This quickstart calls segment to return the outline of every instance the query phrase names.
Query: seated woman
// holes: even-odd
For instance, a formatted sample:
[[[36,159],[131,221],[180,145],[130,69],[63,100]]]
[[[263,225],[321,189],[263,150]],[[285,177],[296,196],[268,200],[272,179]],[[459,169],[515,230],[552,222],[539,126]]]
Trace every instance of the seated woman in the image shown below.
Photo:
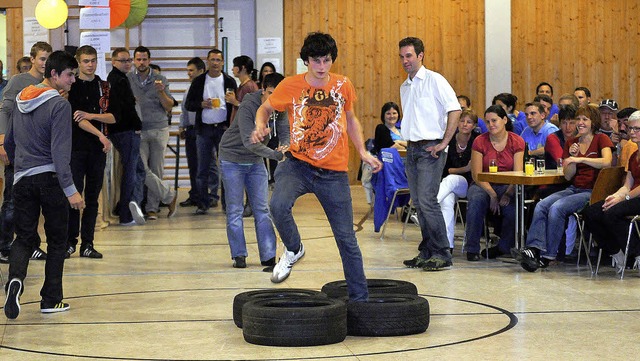
[[[383,105],[381,112],[381,122],[383,123],[378,125],[375,130],[374,146],[373,153],[377,155],[381,148],[390,148],[392,147],[401,150],[407,149],[407,142],[402,137],[400,131],[396,126],[396,125],[401,119],[399,106],[393,102],[388,102]]]
[[[468,184],[472,181],[470,159],[471,161],[471,148],[477,134],[474,130],[477,126],[478,118],[470,109],[462,111],[456,135],[450,141],[448,147],[446,163],[443,172],[437,199],[440,205],[446,227],[447,235],[452,251],[454,247],[455,213],[454,206],[456,201],[456,197],[461,198],[467,195]]]
[[[515,189],[513,185],[494,184],[478,181],[477,176],[479,172],[488,172],[491,160],[495,160],[499,171],[522,171],[525,142],[521,137],[506,129],[510,121],[504,109],[498,105],[492,105],[485,112],[485,118],[489,131],[478,136],[473,143],[471,159],[471,170],[474,182],[469,188],[467,195],[468,202],[466,230],[466,243],[467,261],[478,261],[480,257],[480,239],[483,229],[484,219],[488,210],[497,215],[502,215],[501,237],[498,246],[492,248],[487,251],[490,258],[507,253],[514,243],[515,221],[515,211],[513,199]]]
[[[494,97],[492,101],[492,105],[500,105],[505,111],[512,124],[512,129],[506,129],[512,131],[518,135],[520,135],[527,126],[525,114],[524,112],[520,112],[517,110],[515,108],[518,98],[514,95],[510,93],[500,93]]]
[[[600,112],[595,106],[587,106],[578,108],[576,113],[578,136],[566,142],[563,156],[564,160],[563,169],[565,178],[571,182],[570,186],[564,190],[554,193],[540,201],[535,208],[532,222],[527,235],[526,247],[521,250],[513,249],[512,254],[525,270],[533,272],[539,268],[546,268],[551,260],[555,260],[565,227],[566,222],[570,215],[584,207],[589,201],[594,184],[600,169],[611,166],[612,157],[611,149],[613,145],[609,137],[604,134],[593,134],[600,126]]]
[[[636,150],[628,160],[626,181],[622,187],[603,201],[598,202],[585,209],[584,214],[586,228],[594,237],[604,253],[612,257],[614,265],[618,273],[622,272],[626,255],[624,253],[628,236],[629,222],[628,216],[640,215],[640,166],[640,153]],[[640,145],[640,111],[636,111],[629,118],[627,129],[631,141]],[[628,254],[635,258],[634,269],[640,269],[640,244],[634,231],[629,248]]]

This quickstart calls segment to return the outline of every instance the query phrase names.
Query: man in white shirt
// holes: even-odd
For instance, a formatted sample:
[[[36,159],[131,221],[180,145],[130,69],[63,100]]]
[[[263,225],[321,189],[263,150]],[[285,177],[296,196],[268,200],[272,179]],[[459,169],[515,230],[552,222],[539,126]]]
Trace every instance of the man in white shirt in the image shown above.
[[[426,271],[436,271],[450,268],[452,264],[445,224],[437,198],[442,173],[446,159],[446,149],[457,128],[461,112],[461,108],[453,88],[442,75],[427,69],[423,66],[424,50],[423,42],[417,38],[409,37],[399,41],[400,59],[408,77],[400,88],[403,117],[401,132],[404,139],[408,141],[406,168],[411,197],[414,205],[417,209],[422,236],[422,241],[418,247],[419,255],[412,259],[403,262],[407,267],[422,268]]]

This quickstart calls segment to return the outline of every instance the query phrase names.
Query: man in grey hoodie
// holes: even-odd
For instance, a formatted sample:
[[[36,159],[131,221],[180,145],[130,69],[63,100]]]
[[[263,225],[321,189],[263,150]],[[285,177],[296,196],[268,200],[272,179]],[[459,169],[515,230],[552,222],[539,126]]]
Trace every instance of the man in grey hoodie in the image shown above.
[[[73,209],[80,210],[84,208],[84,200],[75,187],[70,167],[71,145],[71,105],[60,94],[69,91],[75,80],[74,70],[79,65],[73,56],[63,51],[55,51],[47,59],[45,67],[45,78],[41,84],[28,86],[17,95],[12,121],[9,125],[4,144],[10,159],[14,159],[14,178],[13,187],[16,236],[10,255],[9,281],[6,286],[7,295],[4,306],[6,318],[15,319],[20,313],[19,297],[23,291],[23,281],[26,277],[30,254],[37,239],[38,224],[41,210],[45,220],[44,226],[47,237],[47,247],[48,255],[45,266],[45,279],[40,294],[42,298],[40,305],[42,314],[67,311],[70,305],[63,302],[62,278],[67,240],[68,209],[67,202]]]

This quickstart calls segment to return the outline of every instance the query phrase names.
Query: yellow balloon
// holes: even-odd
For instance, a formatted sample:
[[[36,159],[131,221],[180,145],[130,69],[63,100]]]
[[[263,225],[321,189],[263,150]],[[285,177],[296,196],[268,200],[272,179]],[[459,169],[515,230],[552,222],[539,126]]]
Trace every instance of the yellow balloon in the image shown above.
[[[40,0],[36,7],[35,12],[36,18],[40,25],[48,29],[54,29],[60,27],[67,20],[68,14],[68,5],[62,0]]]

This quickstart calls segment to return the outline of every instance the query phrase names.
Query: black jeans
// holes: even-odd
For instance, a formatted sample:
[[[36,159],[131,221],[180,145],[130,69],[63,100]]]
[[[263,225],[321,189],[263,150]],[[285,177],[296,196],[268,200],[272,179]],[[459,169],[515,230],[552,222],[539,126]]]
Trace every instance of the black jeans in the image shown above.
[[[191,188],[189,192],[189,198],[193,201],[197,200],[199,196],[197,185],[198,159],[197,147],[196,142],[196,137],[197,139],[195,128],[192,126],[190,126],[185,129],[185,150],[186,154],[189,173],[190,184]]]
[[[12,164],[8,165],[5,165],[4,172],[4,186],[2,206],[0,212],[0,251],[6,252],[10,251],[14,233],[14,210],[12,193],[14,176],[14,168]]]
[[[80,195],[84,192],[85,208],[82,213],[82,218],[80,221],[80,214],[79,210],[69,208],[68,235],[68,247],[75,247],[79,243],[77,238],[80,234],[82,242],[81,249],[83,250],[87,247],[93,245],[95,227],[98,210],[98,199],[102,187],[104,176],[104,170],[106,162],[106,154],[101,151],[73,151],[71,154],[71,160],[70,164],[74,183]]]
[[[640,214],[640,198],[636,198],[626,201],[622,201],[605,211],[602,210],[603,201],[598,202],[586,208],[583,212],[586,229],[591,232],[598,244],[606,255],[611,255],[615,254],[621,250],[624,251],[626,246],[628,235],[630,221],[625,217]],[[640,255],[640,245],[635,229],[632,233],[628,254],[634,257]]]
[[[54,305],[63,300],[62,279],[67,239],[68,210],[69,206],[68,201],[61,188],[55,173],[50,172],[24,177],[13,187],[14,203],[14,213],[16,237],[11,249],[8,282],[14,278],[22,280],[26,278],[30,256],[39,239],[37,231],[41,210],[44,217],[44,228],[47,239],[47,258],[45,266],[45,279],[40,294],[45,305]]]

